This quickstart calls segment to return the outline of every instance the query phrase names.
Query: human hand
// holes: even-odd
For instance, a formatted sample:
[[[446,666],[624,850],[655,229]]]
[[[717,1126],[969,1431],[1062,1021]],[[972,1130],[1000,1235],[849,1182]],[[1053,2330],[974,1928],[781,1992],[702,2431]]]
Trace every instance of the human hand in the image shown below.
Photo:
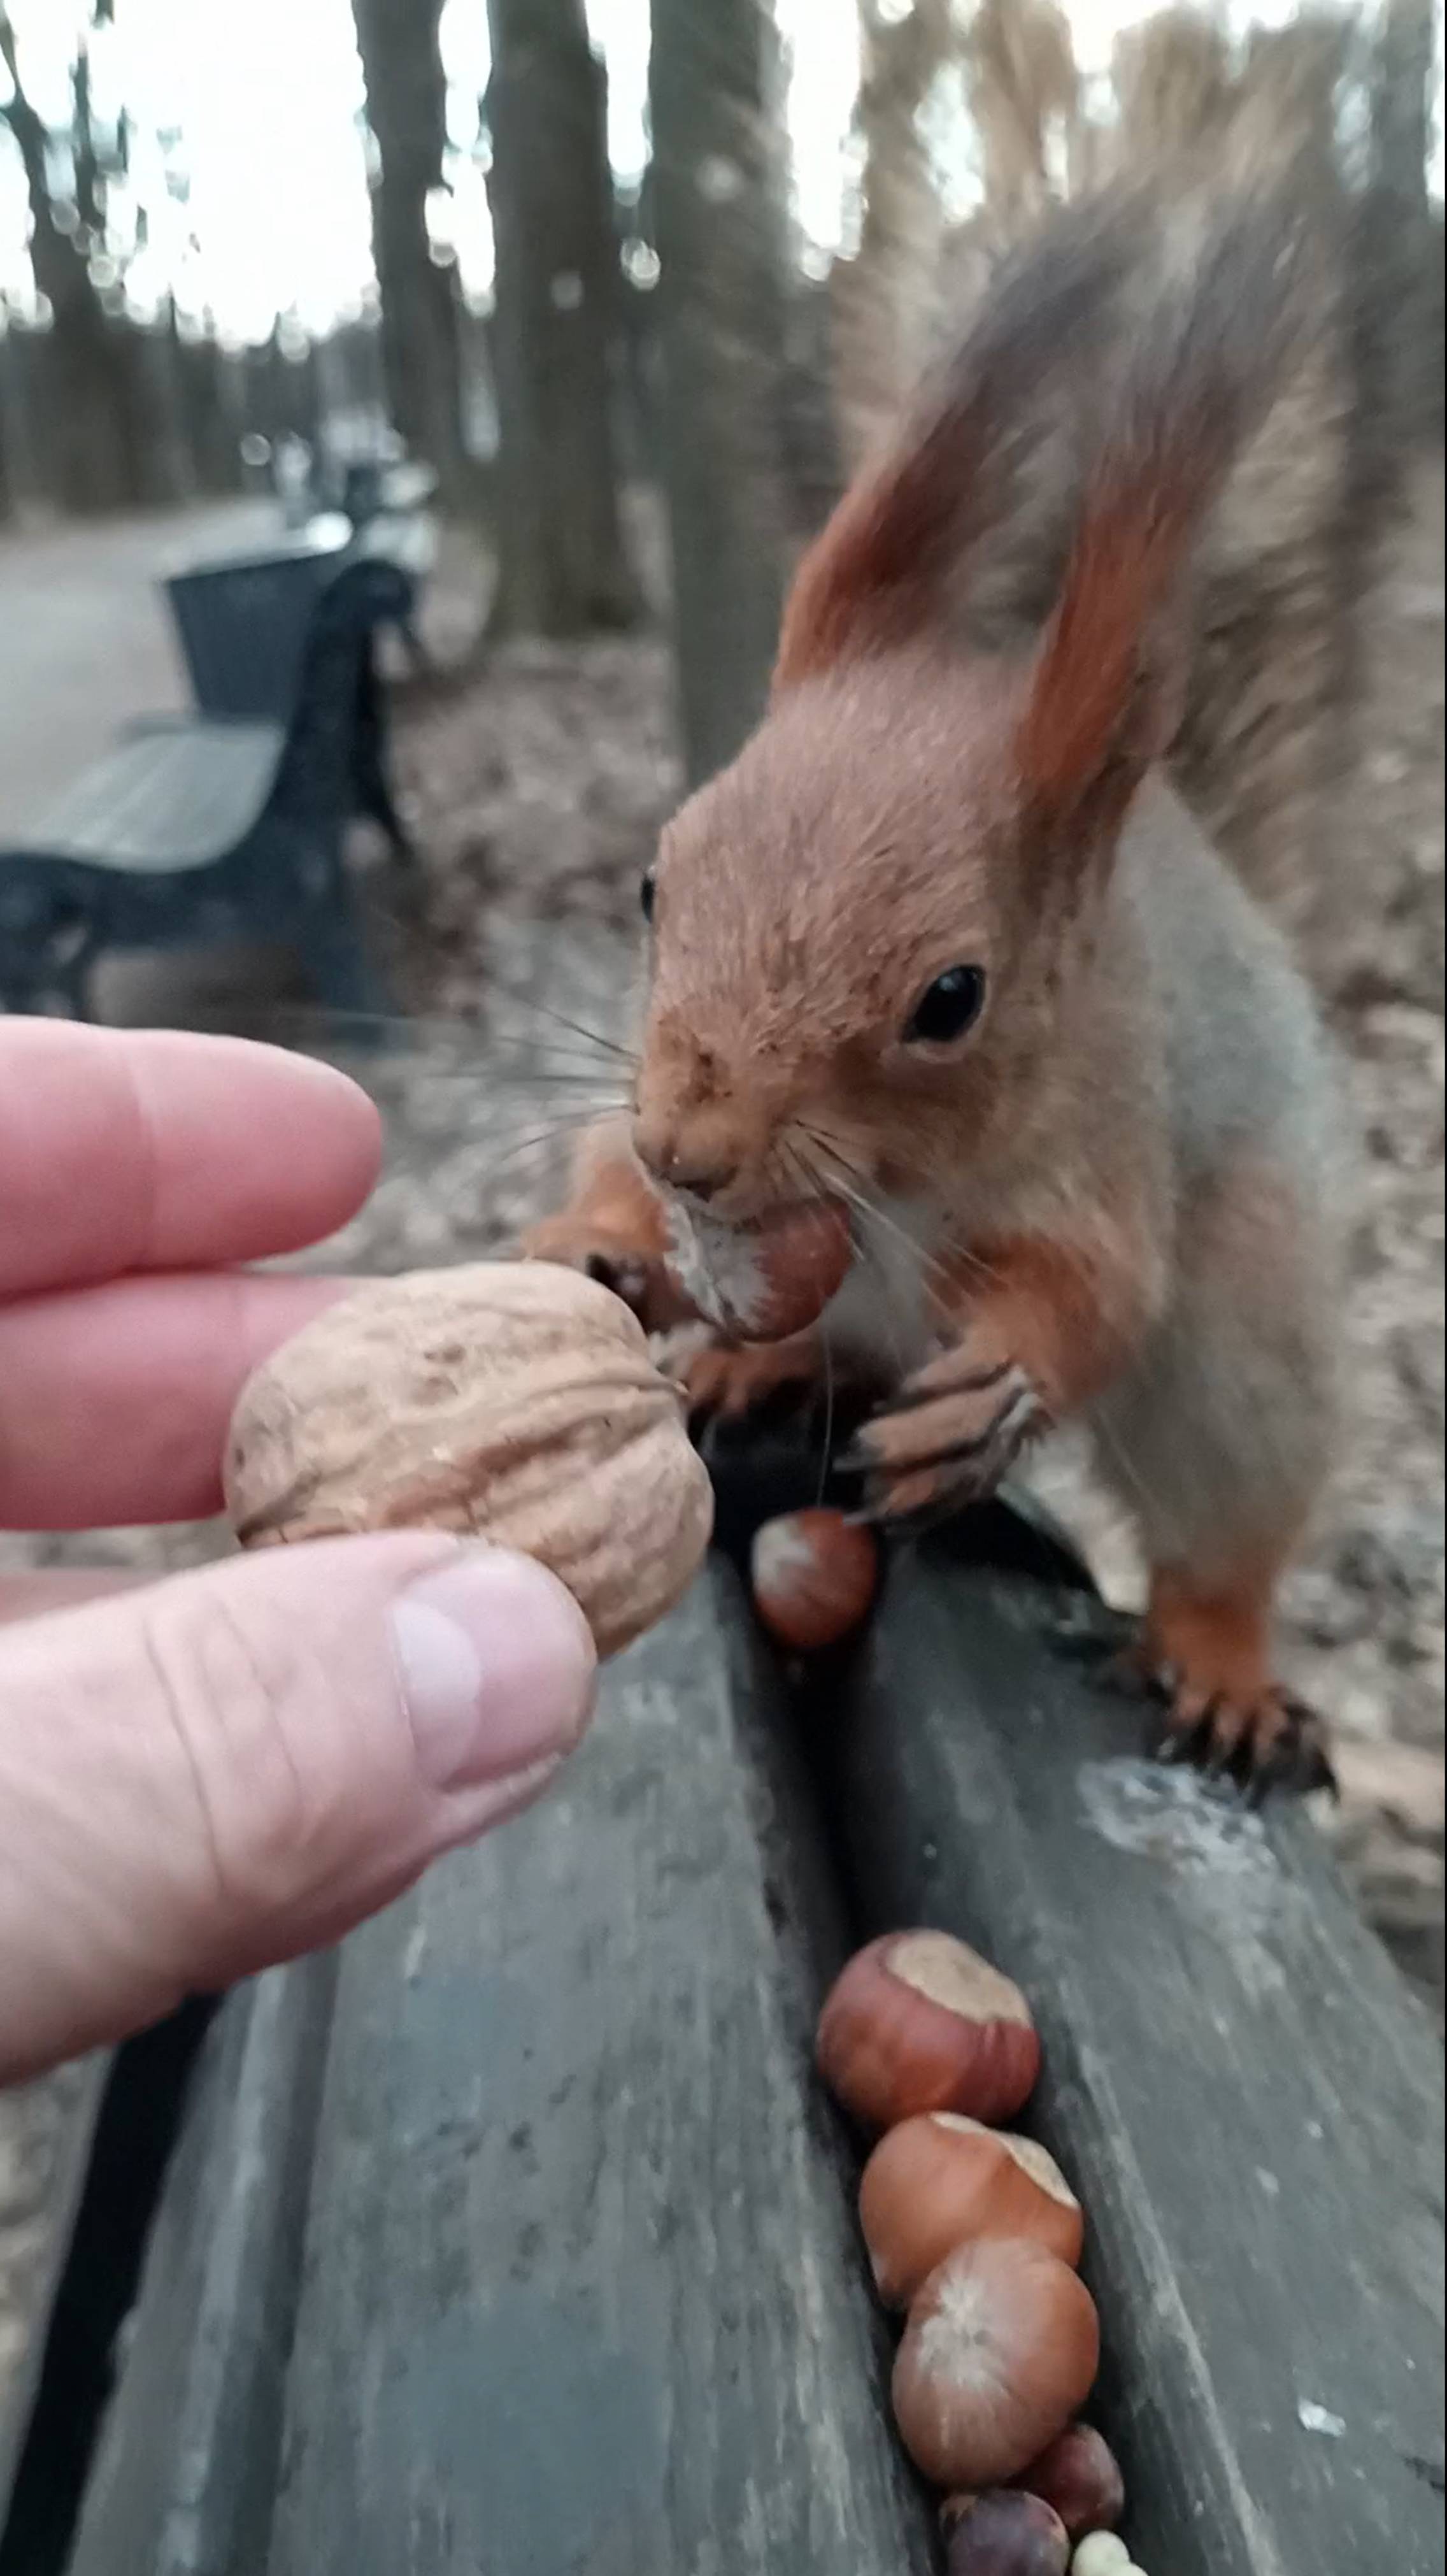
[[[332,1939],[405,1888],[438,1853],[472,1838],[534,1794],[581,1733],[592,1697],[593,1649],[582,1614],[550,1572],[524,1558],[421,1531],[315,1543],[148,1584],[71,1573],[0,1578],[0,2082],[141,2027],[181,1999]],[[221,1452],[234,1399],[251,1367],[345,1288],[342,1281],[250,1273],[237,1266],[317,1241],[353,1214],[371,1188],[380,1154],[377,1115],[358,1088],[311,1060],[233,1041],[0,1019],[0,1529],[60,1530],[202,1517],[219,1509]]]

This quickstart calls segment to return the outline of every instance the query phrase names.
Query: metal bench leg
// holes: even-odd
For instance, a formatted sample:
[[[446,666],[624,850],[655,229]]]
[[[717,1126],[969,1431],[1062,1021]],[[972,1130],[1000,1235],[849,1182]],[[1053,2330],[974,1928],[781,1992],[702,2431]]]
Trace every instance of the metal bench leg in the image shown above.
[[[387,986],[370,959],[353,908],[344,895],[338,902],[306,912],[297,924],[296,943],[319,1000],[332,1012],[372,1017],[388,1014],[394,1006]]]
[[[45,970],[21,983],[13,979],[0,984],[0,1015],[53,1017],[67,1015],[79,1022],[91,1022],[95,1018],[90,985],[90,956],[60,965],[50,963]]]

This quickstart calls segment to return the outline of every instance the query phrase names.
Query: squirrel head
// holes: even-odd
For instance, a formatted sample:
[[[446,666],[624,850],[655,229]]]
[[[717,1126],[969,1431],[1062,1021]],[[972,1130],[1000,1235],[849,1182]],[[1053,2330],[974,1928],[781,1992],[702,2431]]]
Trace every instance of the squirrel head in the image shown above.
[[[688,802],[665,831],[649,891],[654,957],[633,1135],[640,1160],[655,1178],[741,1220],[837,1182],[914,1197],[972,1148],[984,1152],[1034,1049],[1048,1043],[1054,978],[1063,959],[1062,919],[1046,905],[1047,833],[1025,807],[1015,748],[1029,705],[1025,675],[988,661],[956,669],[931,651],[903,646],[788,687],[739,759]]]
[[[1178,721],[1182,580],[1198,524],[1276,380],[1287,343],[1292,238],[1254,202],[1215,223],[1122,331],[1122,287],[1139,255],[1138,207],[1126,201],[1057,224],[998,283],[937,395],[897,450],[852,488],[802,563],[786,609],[770,712],[735,763],[688,802],[667,830],[645,896],[653,927],[652,983],[636,1097],[634,1149],[653,1178],[742,1223],[783,1202],[834,1188],[931,1200],[1020,1136],[1061,1074],[1065,1031],[1088,1032],[1113,854],[1130,802]],[[1094,343],[1115,362],[1109,419],[1078,479],[1043,632],[983,650],[969,628],[971,574],[1003,508],[1033,404],[1065,351]]]

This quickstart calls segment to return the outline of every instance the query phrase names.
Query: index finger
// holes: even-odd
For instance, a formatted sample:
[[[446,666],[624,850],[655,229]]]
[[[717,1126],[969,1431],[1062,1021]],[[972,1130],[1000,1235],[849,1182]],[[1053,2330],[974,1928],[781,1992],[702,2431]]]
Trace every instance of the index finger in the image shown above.
[[[92,1283],[138,1271],[209,1268],[261,1259],[319,1240],[356,1213],[374,1182],[380,1155],[379,1117],[364,1093],[339,1072],[313,1059],[240,1039],[162,1032],[130,1032],[41,1020],[0,1018],[0,1298]]]

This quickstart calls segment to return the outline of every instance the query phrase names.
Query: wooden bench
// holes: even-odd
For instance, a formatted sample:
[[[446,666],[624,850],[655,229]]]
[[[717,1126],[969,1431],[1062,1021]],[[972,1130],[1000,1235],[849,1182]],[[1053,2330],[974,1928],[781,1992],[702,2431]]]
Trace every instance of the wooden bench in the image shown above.
[[[70,2576],[923,2576],[940,2565],[933,2505],[909,2473],[888,2422],[889,2335],[871,2297],[852,2212],[858,2154],[812,2073],[811,2034],[824,1990],[851,1943],[893,1923],[930,1922],[970,1936],[1026,1984],[1041,2018],[1048,2068],[1030,2117],[1081,2190],[1107,2353],[1095,2411],[1127,2471],[1132,2548],[1155,2576],[1441,2576],[1441,2065],[1434,2032],[1343,1894],[1308,1821],[1285,1804],[1256,1820],[1217,1789],[1143,1761],[1136,1717],[1093,1682],[1078,1650],[1110,1624],[1064,1548],[1000,1506],[935,1551],[898,1560],[868,1642],[794,1686],[764,1649],[722,1556],[671,1620],[607,1672],[591,1741],[545,1803],[429,1880],[340,1950],[235,1993],[211,2028],[153,2236],[122,2378],[88,2486]],[[723,1527],[742,1546],[749,1513],[734,1491]]]
[[[72,786],[19,845],[0,846],[0,1008],[90,1013],[90,977],[97,958],[109,951],[253,938],[282,941],[299,951],[321,1000],[338,1011],[375,1011],[386,999],[365,950],[346,876],[343,837],[359,774],[367,772],[372,632],[380,622],[406,618],[413,588],[403,569],[379,556],[350,560],[315,599],[292,710],[286,723],[180,718],[139,726]]]

